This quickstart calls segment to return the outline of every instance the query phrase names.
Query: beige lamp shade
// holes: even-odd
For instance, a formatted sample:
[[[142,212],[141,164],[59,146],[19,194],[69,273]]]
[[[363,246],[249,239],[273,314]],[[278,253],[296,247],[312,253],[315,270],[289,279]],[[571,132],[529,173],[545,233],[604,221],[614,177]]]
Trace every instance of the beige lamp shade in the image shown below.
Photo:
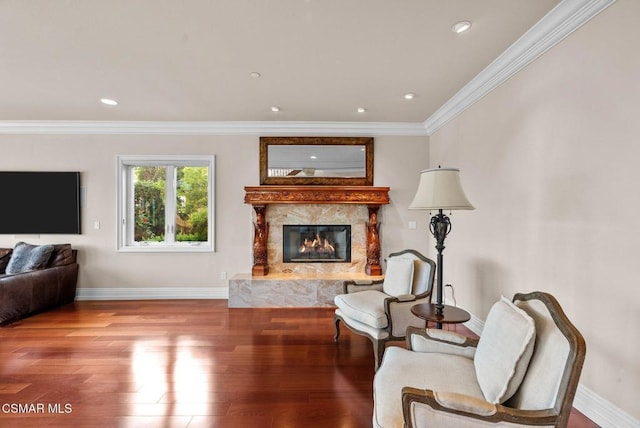
[[[453,168],[437,168],[421,171],[420,179],[418,189],[409,209],[428,209],[459,210],[473,210],[474,208],[468,200],[462,188],[460,178],[459,169]]]

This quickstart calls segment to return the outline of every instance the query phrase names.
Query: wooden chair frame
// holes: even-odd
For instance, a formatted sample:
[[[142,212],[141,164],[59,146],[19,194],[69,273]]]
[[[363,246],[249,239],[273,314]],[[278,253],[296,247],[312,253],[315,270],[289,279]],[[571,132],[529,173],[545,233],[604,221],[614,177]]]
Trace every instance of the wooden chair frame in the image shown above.
[[[339,325],[340,321],[350,330],[355,333],[367,337],[373,343],[375,362],[375,370],[379,367],[385,347],[386,343],[392,341],[401,341],[405,339],[406,335],[402,336],[395,336],[392,334],[393,330],[393,320],[391,314],[391,309],[394,304],[404,304],[429,297],[432,295],[435,272],[435,262],[415,250],[408,249],[401,251],[389,254],[389,258],[400,256],[404,254],[411,254],[420,260],[429,264],[431,268],[427,287],[425,292],[415,295],[409,300],[402,300],[396,297],[391,297],[384,299],[384,309],[388,322],[387,327],[381,330],[387,333],[387,336],[382,338],[376,338],[365,332],[357,329],[351,326],[340,316],[335,313],[334,317],[335,331],[334,340],[337,343],[340,335],[340,329]],[[350,280],[343,283],[343,290],[345,294],[368,290],[375,290],[382,291],[383,280],[372,281],[370,284],[360,284],[355,281]]]
[[[408,428],[415,428],[411,419],[411,407],[413,403],[423,403],[438,411],[452,413],[486,422],[506,422],[525,425],[552,425],[558,427],[566,427],[573,403],[586,353],[586,345],[583,337],[573,324],[569,320],[555,298],[548,293],[536,291],[528,294],[516,294],[513,299],[514,302],[520,301],[539,300],[546,306],[553,320],[568,342],[570,348],[564,371],[553,408],[537,410],[523,410],[509,407],[508,402],[503,405],[486,403],[487,406],[494,406],[492,416],[481,416],[475,413],[452,409],[442,406],[435,398],[434,391],[417,389],[410,387],[403,387],[402,394],[403,411],[405,423]],[[407,345],[411,350],[411,335],[416,334],[426,336],[424,330],[409,328],[407,335]],[[477,346],[477,342],[465,343],[465,346]]]

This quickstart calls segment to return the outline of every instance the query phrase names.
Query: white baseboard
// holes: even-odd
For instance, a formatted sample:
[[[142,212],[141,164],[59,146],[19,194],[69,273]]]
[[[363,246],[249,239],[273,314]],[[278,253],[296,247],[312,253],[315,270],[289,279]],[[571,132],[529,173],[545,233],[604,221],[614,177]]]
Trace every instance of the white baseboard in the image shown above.
[[[579,383],[574,400],[573,406],[596,424],[603,428],[640,428],[640,420],[636,419],[624,411],[583,385]],[[480,335],[484,326],[484,321],[471,314],[471,319],[464,325],[474,333]]]
[[[185,288],[181,287],[179,288],[77,288],[76,300],[80,301],[103,300],[152,300],[175,299],[228,299],[228,287],[199,287]]]
[[[573,405],[578,410],[598,425],[604,428],[636,428],[640,427],[640,421],[601,397],[583,385],[579,383]]]

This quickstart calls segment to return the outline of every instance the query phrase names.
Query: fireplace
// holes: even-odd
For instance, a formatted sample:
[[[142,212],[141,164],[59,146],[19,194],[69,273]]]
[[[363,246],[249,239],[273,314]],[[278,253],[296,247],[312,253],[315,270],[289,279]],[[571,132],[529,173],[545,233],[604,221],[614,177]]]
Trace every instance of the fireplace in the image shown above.
[[[377,218],[379,207],[390,203],[388,187],[310,185],[306,186],[268,185],[246,186],[244,202],[252,205],[255,212],[253,243],[253,265],[251,271],[252,276],[267,276],[271,267],[273,272],[284,273],[298,273],[317,274],[319,270],[325,273],[334,272],[359,272],[363,270],[367,275],[376,276],[383,274],[380,264],[380,243]],[[339,263],[318,263],[313,266],[309,263],[284,263],[282,254],[283,226],[289,223],[321,224],[324,219],[331,219],[337,223],[350,224],[352,228],[351,241],[351,262]]]
[[[351,263],[351,225],[283,225],[283,263],[329,263],[333,262],[342,263]]]

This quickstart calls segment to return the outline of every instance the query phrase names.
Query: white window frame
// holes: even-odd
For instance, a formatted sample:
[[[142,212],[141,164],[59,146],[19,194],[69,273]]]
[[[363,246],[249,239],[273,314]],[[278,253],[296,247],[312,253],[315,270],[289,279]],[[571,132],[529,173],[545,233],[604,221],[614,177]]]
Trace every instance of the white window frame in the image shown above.
[[[215,196],[214,192],[215,174],[215,156],[210,155],[117,155],[117,251],[122,252],[210,252],[215,251],[215,217],[214,206]],[[133,208],[133,183],[131,171],[133,166],[167,166],[167,182],[173,181],[175,168],[185,166],[202,166],[208,168],[208,238],[206,242],[175,242],[175,215],[165,226],[166,242],[137,242],[133,241],[134,233]],[[165,198],[165,213],[175,213],[175,186],[168,186]]]

